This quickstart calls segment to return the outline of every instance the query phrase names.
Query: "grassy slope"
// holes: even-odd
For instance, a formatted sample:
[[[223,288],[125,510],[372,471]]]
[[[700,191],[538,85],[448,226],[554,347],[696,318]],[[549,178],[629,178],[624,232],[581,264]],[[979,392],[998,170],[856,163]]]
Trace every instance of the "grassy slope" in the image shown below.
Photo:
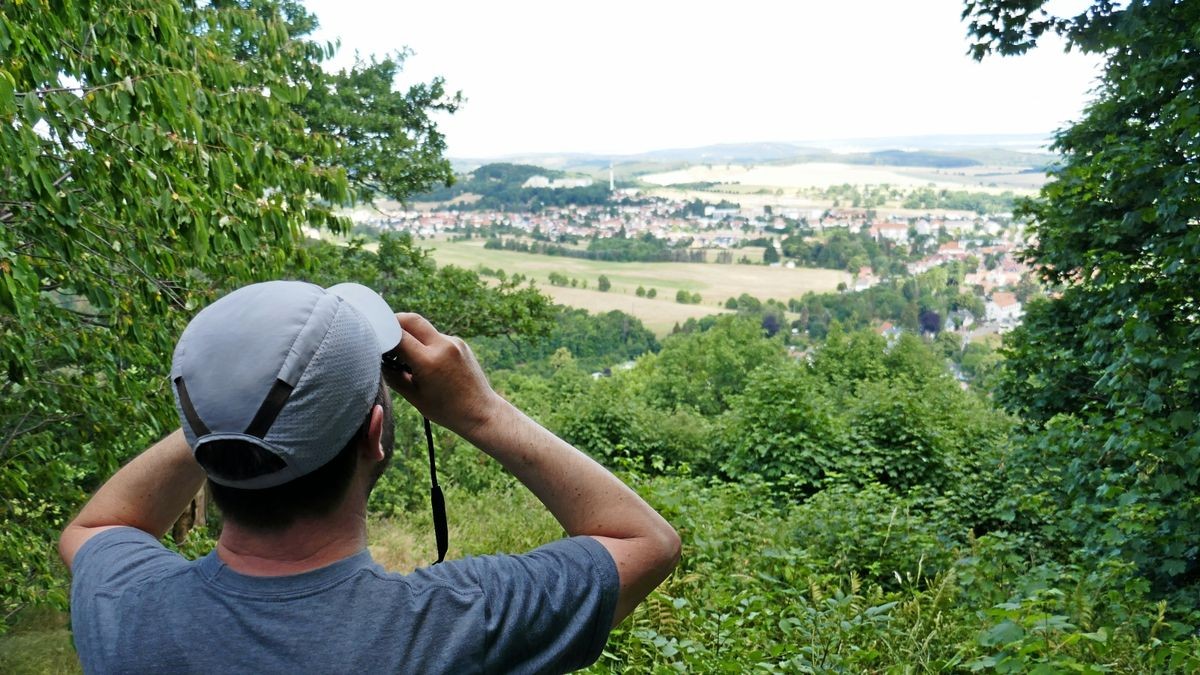
[[[0,673],[24,674],[43,673],[79,673],[81,669],[75,654],[68,627],[68,614],[49,610],[38,609],[25,611],[13,619],[13,627],[11,631],[0,636]]]

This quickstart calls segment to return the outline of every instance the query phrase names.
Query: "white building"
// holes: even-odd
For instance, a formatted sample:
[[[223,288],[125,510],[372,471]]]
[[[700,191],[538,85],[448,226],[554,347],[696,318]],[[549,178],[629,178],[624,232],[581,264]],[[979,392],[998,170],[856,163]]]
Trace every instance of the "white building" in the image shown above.
[[[1016,298],[1014,294],[1009,292],[995,292],[985,306],[987,321],[1003,323],[1019,321],[1023,314],[1023,306]]]
[[[870,227],[869,234],[877,241],[884,239],[891,241],[898,244],[907,244],[909,240],[909,228],[907,224],[897,223],[879,223]]]

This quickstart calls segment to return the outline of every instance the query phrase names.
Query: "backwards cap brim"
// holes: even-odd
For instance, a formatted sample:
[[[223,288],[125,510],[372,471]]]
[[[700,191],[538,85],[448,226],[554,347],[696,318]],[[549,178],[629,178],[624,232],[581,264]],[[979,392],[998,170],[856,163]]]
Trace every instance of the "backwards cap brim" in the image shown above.
[[[402,331],[395,314],[381,296],[373,290],[360,284],[348,282],[335,285],[325,290],[348,302],[368,320],[378,341],[381,355],[392,351],[402,340]]]

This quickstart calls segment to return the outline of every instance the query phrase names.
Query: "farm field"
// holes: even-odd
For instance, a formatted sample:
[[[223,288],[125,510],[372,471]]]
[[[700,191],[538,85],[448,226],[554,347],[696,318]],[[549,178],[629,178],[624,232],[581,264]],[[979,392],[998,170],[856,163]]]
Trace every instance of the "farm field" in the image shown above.
[[[1023,167],[982,166],[948,169],[933,169],[922,167],[882,166],[814,162],[781,166],[769,165],[694,165],[686,168],[639,176],[640,181],[660,186],[705,182],[732,183],[740,185],[774,189],[823,188],[842,184],[861,185],[890,185],[902,188],[914,188],[933,184],[939,188],[995,193],[1009,190],[1020,193],[1033,193],[1046,181],[1043,173],[1022,173]]]
[[[835,290],[839,282],[850,282],[847,272],[821,269],[790,269],[757,265],[685,263],[617,263],[485,249],[482,241],[449,242],[442,240],[421,240],[418,245],[432,249],[435,260],[440,264],[451,264],[475,270],[482,266],[504,270],[507,274],[521,273],[537,282],[540,289],[562,304],[595,312],[621,310],[637,317],[658,335],[665,335],[676,323],[724,311],[721,306],[729,298],[748,293],[762,300],[773,299],[785,302],[810,291],[823,292]],[[551,271],[587,282],[588,288],[557,287],[548,284]],[[702,301],[699,305],[686,305],[675,302],[676,291],[681,290],[701,295]],[[657,289],[657,299],[638,298],[634,292],[640,286]],[[600,274],[607,276],[613,286],[608,292],[599,292],[597,285]]]

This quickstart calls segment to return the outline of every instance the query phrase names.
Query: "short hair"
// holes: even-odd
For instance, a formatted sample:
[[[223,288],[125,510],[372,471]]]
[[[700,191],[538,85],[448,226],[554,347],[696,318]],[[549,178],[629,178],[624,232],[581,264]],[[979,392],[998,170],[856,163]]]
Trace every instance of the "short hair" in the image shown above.
[[[390,462],[394,446],[394,425],[391,398],[386,385],[381,379],[379,391],[365,419],[346,444],[331,460],[314,471],[277,486],[259,489],[235,488],[208,481],[213,499],[224,516],[244,527],[265,532],[284,530],[301,517],[318,518],[331,514],[345,498],[358,463],[358,445],[368,435],[371,416],[376,405],[384,407],[382,440],[385,456],[368,486],[368,494]],[[227,440],[204,443],[196,452],[199,463],[227,476],[258,475],[270,471],[273,466],[282,465],[283,460],[261,447],[244,441]]]

